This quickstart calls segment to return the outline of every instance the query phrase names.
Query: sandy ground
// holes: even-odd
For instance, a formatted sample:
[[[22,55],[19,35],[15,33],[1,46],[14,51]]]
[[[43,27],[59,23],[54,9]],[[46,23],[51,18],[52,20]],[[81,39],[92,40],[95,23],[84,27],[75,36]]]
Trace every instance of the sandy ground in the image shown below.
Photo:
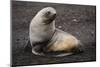
[[[12,4],[12,24],[11,22],[12,28],[12,60],[12,65],[31,65],[44,64],[61,63],[79,62],[94,61],[96,60],[96,35],[95,37],[96,33],[96,7],[94,6],[84,6],[80,5],[58,4],[42,3],[26,2],[13,1]],[[27,44],[29,32],[29,25],[31,20],[35,15],[38,11],[47,6],[53,7],[57,10],[56,27],[74,35],[75,36],[84,44],[84,52],[79,54],[63,57],[57,58],[47,57],[35,56],[35,55],[31,53],[27,53],[23,51],[24,46]]]

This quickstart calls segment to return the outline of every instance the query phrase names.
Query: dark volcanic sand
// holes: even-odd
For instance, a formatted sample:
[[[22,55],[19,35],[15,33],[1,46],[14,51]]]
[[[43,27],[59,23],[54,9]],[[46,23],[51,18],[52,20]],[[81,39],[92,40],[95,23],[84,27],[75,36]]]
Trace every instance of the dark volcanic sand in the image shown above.
[[[96,30],[95,24],[96,26],[96,7],[94,6],[87,6],[77,5],[59,4],[43,3],[26,2],[13,1],[12,4],[12,65],[31,65],[42,64],[61,63],[78,62],[95,61],[96,59],[96,42],[95,38],[96,33],[94,32],[96,32],[95,28]],[[84,52],[79,54],[63,57],[58,58],[46,57],[36,56],[31,53],[29,53],[23,52],[23,49],[26,44],[27,44],[29,32],[29,25],[31,20],[35,15],[38,11],[47,6],[53,7],[57,10],[56,27],[61,29],[72,34],[78,38],[84,45]]]

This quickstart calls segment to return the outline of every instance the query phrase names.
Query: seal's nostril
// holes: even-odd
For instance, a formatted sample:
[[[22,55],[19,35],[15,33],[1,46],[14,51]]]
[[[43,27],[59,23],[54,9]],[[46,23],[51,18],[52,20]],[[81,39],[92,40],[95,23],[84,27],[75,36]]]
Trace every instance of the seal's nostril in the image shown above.
[[[56,17],[56,13],[55,12],[54,17]]]
[[[56,14],[57,13],[53,14],[56,15]]]
[[[54,17],[56,17],[56,14],[54,14]]]

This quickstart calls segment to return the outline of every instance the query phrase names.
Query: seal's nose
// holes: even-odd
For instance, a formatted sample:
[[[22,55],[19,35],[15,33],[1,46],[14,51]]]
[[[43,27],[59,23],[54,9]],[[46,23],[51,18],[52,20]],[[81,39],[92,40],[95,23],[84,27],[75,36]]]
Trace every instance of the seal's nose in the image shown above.
[[[56,16],[56,12],[54,15]]]
[[[56,13],[52,16],[56,17]]]

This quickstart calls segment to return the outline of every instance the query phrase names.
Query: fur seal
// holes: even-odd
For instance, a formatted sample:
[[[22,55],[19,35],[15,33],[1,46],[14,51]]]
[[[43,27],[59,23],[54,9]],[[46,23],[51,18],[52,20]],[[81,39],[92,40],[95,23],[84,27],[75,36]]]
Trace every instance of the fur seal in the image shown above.
[[[68,33],[56,28],[55,26],[56,10],[54,8],[50,7],[45,7],[47,8],[44,8],[38,12],[32,20],[30,24],[29,35],[30,42],[32,49],[33,50],[31,50],[33,54],[37,55],[46,56],[51,56],[58,57],[63,56],[70,55],[76,52],[78,49],[80,45],[80,41],[74,36]]]

